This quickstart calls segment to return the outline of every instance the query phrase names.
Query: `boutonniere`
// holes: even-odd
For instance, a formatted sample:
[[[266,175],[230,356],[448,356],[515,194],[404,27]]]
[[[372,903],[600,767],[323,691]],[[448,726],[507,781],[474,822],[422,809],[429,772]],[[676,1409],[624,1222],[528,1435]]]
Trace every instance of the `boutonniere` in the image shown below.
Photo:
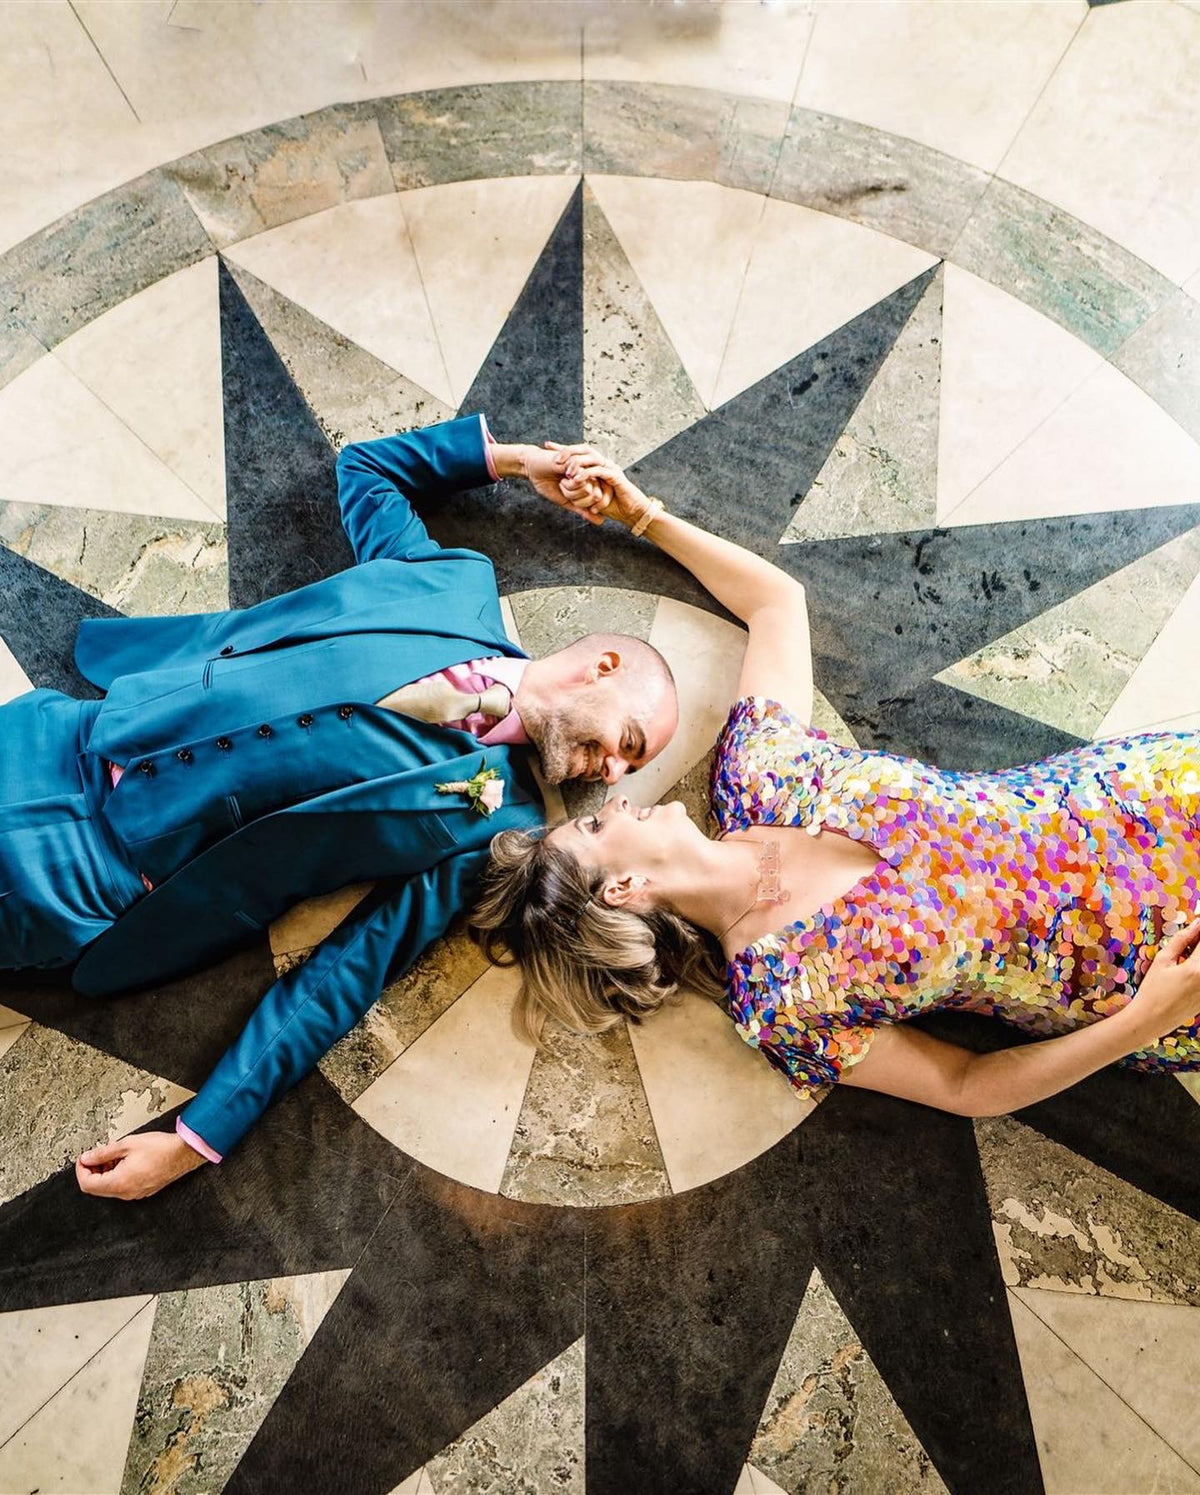
[[[481,815],[489,816],[503,804],[504,784],[497,769],[485,767],[487,758],[483,758],[480,770],[470,780],[459,780],[435,784],[437,793],[455,793],[466,794],[472,807]]]

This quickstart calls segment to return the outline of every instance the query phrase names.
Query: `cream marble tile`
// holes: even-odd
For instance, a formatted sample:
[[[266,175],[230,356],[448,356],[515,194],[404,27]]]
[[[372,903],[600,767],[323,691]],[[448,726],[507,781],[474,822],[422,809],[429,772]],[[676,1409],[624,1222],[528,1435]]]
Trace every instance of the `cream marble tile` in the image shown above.
[[[1037,4],[993,0],[987,5],[910,3],[866,6],[837,0],[815,4],[813,33],[795,103],[905,136],[989,171],[996,168],[1088,13],[1084,0]]]
[[[1200,1104],[1200,1072],[1179,1074],[1175,1076],[1192,1097]]]
[[[1102,363],[1100,356],[1049,319],[973,274],[948,264],[945,270],[938,443],[938,515],[948,516]]]
[[[1195,86],[1200,63],[1200,26],[1184,8],[1160,4],[1118,4],[1094,8],[1023,126],[999,174],[1089,223],[1178,283],[1197,271],[1197,239],[1200,232],[1200,175],[1195,168],[1195,143],[1200,131],[1200,91]]]
[[[454,1179],[495,1193],[500,1187],[534,1056],[534,1047],[515,1033],[512,1022],[512,1002],[519,977],[513,968],[488,970],[354,1102],[354,1110],[400,1149]]]
[[[270,943],[273,954],[279,955],[308,949],[318,944],[340,924],[369,892],[374,884],[358,883],[334,892],[309,899],[295,906],[270,926]]]
[[[6,1028],[16,1024],[30,1021],[25,1015],[3,1004],[0,1004],[0,1029]]]
[[[718,185],[713,182],[593,175],[588,182],[701,399],[709,406],[766,200],[759,194]]]
[[[751,1495],[788,1495],[788,1492],[752,1465],[746,1464],[744,1471],[744,1477],[748,1478],[749,1483],[745,1485],[745,1490],[749,1491]],[[743,1486],[740,1480],[737,1490],[742,1490]]]
[[[648,641],[664,655],[675,677],[681,722],[673,739],[660,755],[635,775],[620,781],[620,791],[638,806],[651,805],[668,796],[670,790],[711,748],[735,699],[746,636],[741,628],[693,606],[663,597],[659,603]]]
[[[1149,730],[1181,730],[1184,721],[1200,715],[1200,672],[1196,668],[1196,641],[1200,634],[1200,578],[1193,582],[1095,731],[1099,738]]]
[[[391,1490],[390,1495],[432,1495],[432,1487],[429,1483],[428,1476],[423,1468],[416,1471]]]
[[[709,403],[719,406],[796,355],[810,347],[936,263],[933,255],[850,220],[772,198],[765,204],[728,341]]]
[[[1189,1495],[1200,1490],[1200,1476],[1083,1362],[1010,1289],[1009,1304],[1047,1495],[1130,1495],[1130,1491],[1154,1491],[1158,1495]]]
[[[30,1026],[28,1020],[19,1019],[14,1022],[0,1025],[0,1060],[23,1035]]]
[[[102,315],[58,345],[54,354],[218,517],[225,518],[224,424],[217,261],[214,256],[174,273]]]
[[[708,88],[790,102],[794,94],[811,29],[811,7],[802,0],[789,0],[782,4],[762,5],[730,4],[695,6],[608,6],[589,17],[584,29],[583,73],[586,80],[606,79]]]
[[[1194,1469],[1200,1468],[1200,1430],[1195,1417],[1195,1387],[1200,1376],[1200,1308],[1160,1303],[1150,1304],[1111,1299],[1092,1299],[1014,1287],[1013,1293]]]
[[[778,1071],[740,1039],[730,1018],[714,1001],[687,993],[678,1004],[670,1004],[630,1032],[643,1084],[672,1189],[676,1193],[716,1179],[767,1150],[809,1116],[817,1103],[801,1097]]]
[[[0,1313],[0,1448],[60,1389],[116,1336],[153,1298],[144,1295]]]
[[[757,1487],[752,1477],[750,1466],[745,1465],[741,1472],[732,1495],[755,1495]]]
[[[400,197],[393,195],[346,203],[244,240],[226,252],[229,258],[388,365],[452,405],[451,388],[408,233]]]
[[[994,471],[942,520],[955,526],[1059,515],[1192,503],[1200,489],[1200,446],[1139,388],[1110,365],[1102,364]]]
[[[2,638],[0,638],[0,705],[32,689],[32,683]]]
[[[578,177],[545,175],[450,183],[406,192],[399,199],[446,366],[453,405],[460,405],[578,183]]]
[[[118,1495],[154,1318],[153,1299],[146,1303],[106,1345],[0,1447],[0,1490],[58,1492],[62,1495]]]
[[[216,512],[187,486],[54,355],[38,361],[0,391],[0,442],[7,456],[0,482],[0,500],[82,507],[173,518],[214,521]]]

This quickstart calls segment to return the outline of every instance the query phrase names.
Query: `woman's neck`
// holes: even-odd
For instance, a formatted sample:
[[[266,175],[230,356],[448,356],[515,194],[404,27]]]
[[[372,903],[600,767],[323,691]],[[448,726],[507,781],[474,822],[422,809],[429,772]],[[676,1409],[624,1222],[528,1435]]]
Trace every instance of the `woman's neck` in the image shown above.
[[[759,893],[761,844],[756,841],[739,840],[705,841],[694,860],[681,872],[678,882],[662,890],[665,899],[676,913],[719,939],[756,905]]]

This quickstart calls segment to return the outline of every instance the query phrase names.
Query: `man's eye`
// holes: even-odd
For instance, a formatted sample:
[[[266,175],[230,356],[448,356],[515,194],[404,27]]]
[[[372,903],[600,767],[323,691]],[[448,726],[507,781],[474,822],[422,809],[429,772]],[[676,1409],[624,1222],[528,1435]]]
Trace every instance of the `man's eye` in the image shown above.
[[[599,832],[601,824],[598,817],[593,815],[589,820],[589,824],[592,834],[596,834]]]

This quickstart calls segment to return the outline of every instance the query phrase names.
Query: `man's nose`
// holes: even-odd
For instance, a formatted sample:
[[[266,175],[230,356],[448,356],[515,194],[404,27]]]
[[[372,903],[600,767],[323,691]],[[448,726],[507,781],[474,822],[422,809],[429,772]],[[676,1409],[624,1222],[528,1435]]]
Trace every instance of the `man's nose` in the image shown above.
[[[609,785],[615,784],[625,773],[629,766],[628,761],[619,755],[609,754],[602,759],[601,776],[604,782]]]

